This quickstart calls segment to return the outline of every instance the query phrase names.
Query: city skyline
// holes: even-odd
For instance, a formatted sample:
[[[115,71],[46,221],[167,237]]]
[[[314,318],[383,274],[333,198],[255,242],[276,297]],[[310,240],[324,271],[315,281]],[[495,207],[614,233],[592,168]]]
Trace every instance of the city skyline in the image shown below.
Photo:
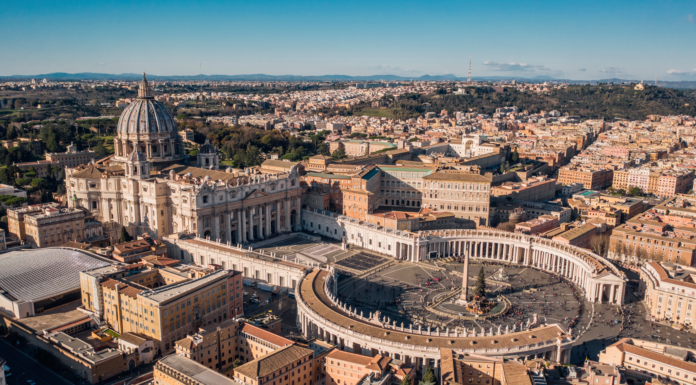
[[[18,4],[0,17],[0,34],[13,37],[2,42],[6,52],[11,53],[0,58],[0,76],[90,72],[111,74],[148,72],[162,76],[212,74],[230,75],[251,74],[315,76],[339,74],[352,76],[391,75],[416,78],[426,74],[434,76],[449,74],[466,78],[470,54],[473,77],[496,76],[527,78],[543,76],[560,79],[591,80],[614,78],[653,81],[696,80],[696,54],[686,48],[696,33],[695,6],[686,2],[652,3],[617,2],[549,5],[545,2],[447,3],[426,7],[414,2],[381,2],[377,4],[339,4],[316,2],[268,2],[262,5],[234,2],[223,4],[204,1],[196,3],[139,3],[127,2],[97,4],[78,2],[56,5],[48,2]]]

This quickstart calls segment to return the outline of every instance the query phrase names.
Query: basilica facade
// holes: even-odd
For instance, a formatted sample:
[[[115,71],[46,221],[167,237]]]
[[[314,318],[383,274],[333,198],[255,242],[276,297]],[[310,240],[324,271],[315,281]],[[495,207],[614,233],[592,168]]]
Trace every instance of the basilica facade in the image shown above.
[[[295,166],[286,172],[264,173],[254,169],[219,171],[217,155],[207,150],[208,166],[203,168],[184,165],[183,149],[175,122],[167,108],[153,98],[144,75],[139,91],[139,96],[122,114],[119,121],[114,155],[91,164],[66,169],[66,187],[69,207],[83,207],[105,224],[111,222],[124,226],[132,236],[146,234],[158,238],[168,234],[184,232],[231,244],[247,244],[281,234],[301,229],[301,197],[300,174]]]

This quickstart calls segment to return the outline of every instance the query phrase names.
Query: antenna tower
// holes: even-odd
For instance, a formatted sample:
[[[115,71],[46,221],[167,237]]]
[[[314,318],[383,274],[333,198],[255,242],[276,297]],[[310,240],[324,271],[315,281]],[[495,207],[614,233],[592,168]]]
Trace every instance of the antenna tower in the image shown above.
[[[468,72],[467,85],[470,85],[471,83],[471,54],[470,56],[469,67]]]

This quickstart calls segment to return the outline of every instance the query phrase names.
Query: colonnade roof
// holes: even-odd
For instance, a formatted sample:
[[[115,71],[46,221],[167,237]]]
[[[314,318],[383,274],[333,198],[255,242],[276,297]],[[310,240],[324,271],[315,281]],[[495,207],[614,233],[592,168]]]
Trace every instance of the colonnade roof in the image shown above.
[[[581,248],[560,243],[553,240],[540,237],[514,233],[487,228],[482,230],[468,230],[460,229],[419,231],[418,237],[424,239],[442,238],[446,242],[448,237],[452,237],[451,241],[457,241],[456,236],[468,236],[473,238],[466,241],[477,241],[484,242],[494,240],[486,238],[475,239],[474,237],[482,237],[489,236],[503,240],[523,242],[527,244],[554,247],[558,249],[581,259],[592,266],[595,274],[600,275],[605,272],[613,274],[622,279],[626,278],[625,273],[621,271],[608,261],[601,257],[587,250]]]
[[[201,247],[209,248],[219,252],[222,252],[255,258],[269,262],[275,263],[280,265],[304,271],[309,267],[295,263],[282,260],[265,255],[260,255],[254,252],[247,251],[236,247],[201,239],[181,239],[180,242],[189,243]]]
[[[424,335],[399,331],[385,328],[348,317],[329,304],[331,303],[324,290],[325,281],[329,276],[329,272],[317,269],[308,274],[301,283],[301,297],[311,309],[330,322],[342,327],[369,337],[378,338],[400,344],[414,345],[424,347],[454,349],[513,349],[541,343],[555,342],[559,337],[564,338],[569,337],[557,324],[535,328],[527,331],[491,336],[463,337],[450,337]]]

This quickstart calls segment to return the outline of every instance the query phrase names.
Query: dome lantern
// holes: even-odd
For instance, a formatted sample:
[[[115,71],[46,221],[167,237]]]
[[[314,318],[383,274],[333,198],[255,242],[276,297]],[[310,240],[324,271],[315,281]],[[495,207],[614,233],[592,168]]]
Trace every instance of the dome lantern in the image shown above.
[[[146,74],[144,72],[143,75],[143,79],[140,85],[138,92],[138,99],[151,99],[153,98],[152,93],[146,78]]]

